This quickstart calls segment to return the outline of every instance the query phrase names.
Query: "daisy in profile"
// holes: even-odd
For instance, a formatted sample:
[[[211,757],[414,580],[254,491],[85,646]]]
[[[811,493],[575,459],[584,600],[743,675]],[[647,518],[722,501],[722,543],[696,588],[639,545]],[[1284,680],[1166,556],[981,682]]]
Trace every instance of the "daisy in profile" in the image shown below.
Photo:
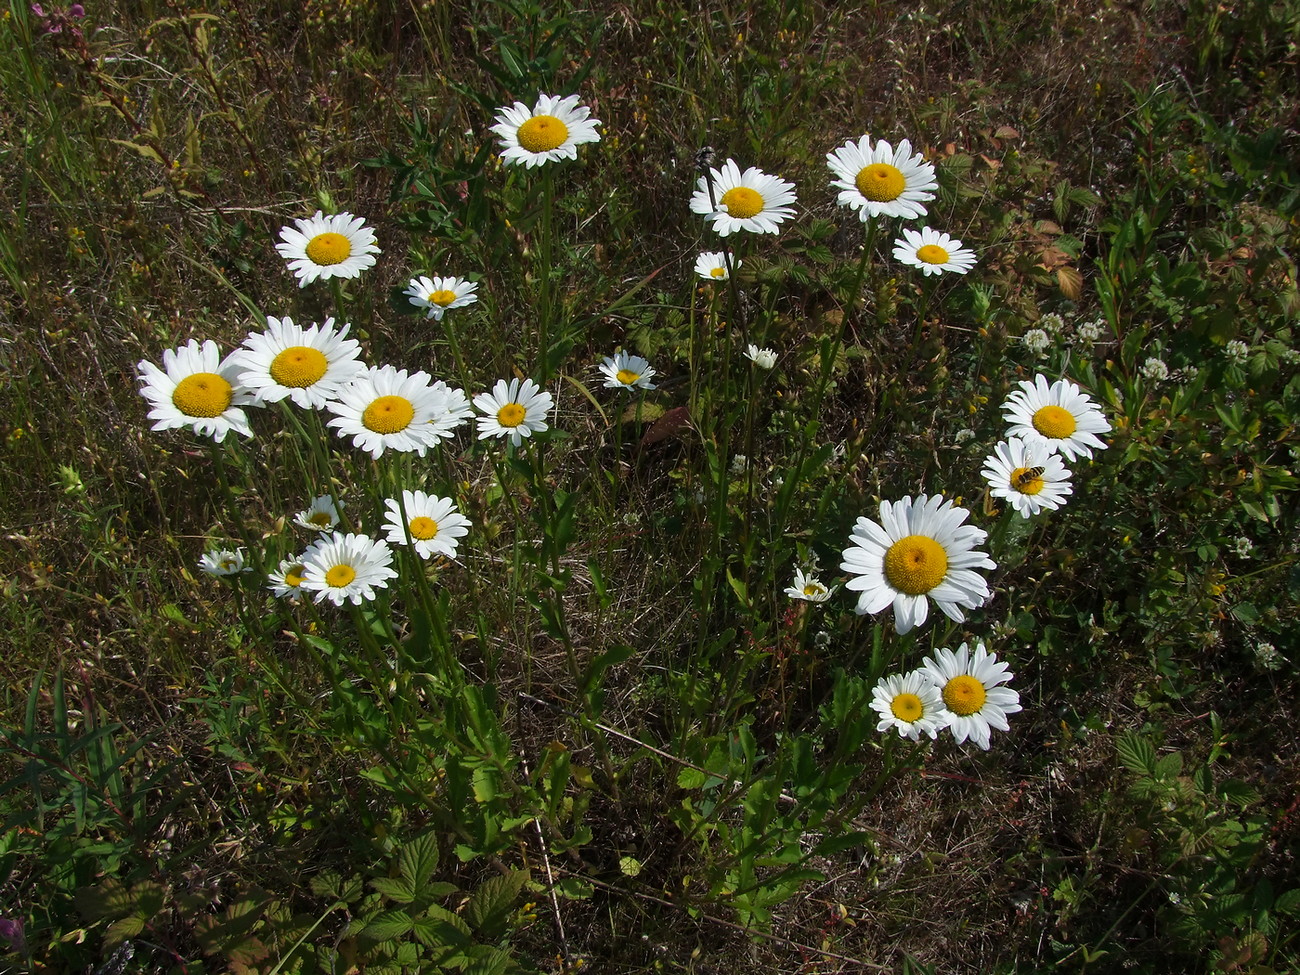
[[[339,509],[345,506],[340,502],[336,505],[329,495],[323,495],[315,498],[309,508],[296,514],[294,518],[295,524],[308,529],[324,533],[333,531],[338,525],[340,520]]]
[[[741,172],[734,160],[728,159],[721,169],[710,169],[710,178],[701,177],[690,203],[691,210],[708,218],[714,230],[724,237],[741,230],[753,233],[778,233],[780,222],[794,215],[795,192],[793,184],[753,167]]]
[[[479,439],[508,436],[513,446],[518,447],[523,439],[548,429],[545,417],[554,405],[550,392],[541,390],[531,379],[498,380],[491,393],[481,393],[474,398],[473,405],[485,415],[477,417]]]
[[[605,378],[604,387],[608,388],[653,390],[656,386],[650,381],[656,371],[645,358],[620,350],[612,357],[606,357],[598,368]]]
[[[705,252],[698,257],[694,268],[697,275],[705,280],[714,281],[726,281],[729,276],[726,257],[723,252]],[[733,270],[737,269],[744,263],[739,259],[733,256],[730,261]]]
[[[952,620],[964,622],[963,608],[981,607],[990,595],[987,581],[975,570],[997,568],[986,553],[975,550],[987,537],[985,530],[963,524],[971,513],[938,495],[931,497],[922,494],[914,500],[908,496],[895,503],[880,502],[880,523],[859,516],[851,534],[850,547],[843,551],[841,569],[853,577],[844,586],[860,593],[856,608],[857,614],[876,614],[892,606],[897,633],[904,634],[926,621],[930,598]]]
[[[851,140],[826,155],[826,161],[836,178],[831,185],[841,190],[837,202],[858,211],[862,221],[883,216],[910,219],[924,216],[927,212],[924,203],[934,199],[937,187],[935,167],[924,160],[921,154],[913,154],[909,140],[903,139],[895,149],[883,139],[872,146],[870,136],[864,135],[856,143]]]
[[[959,744],[969,739],[987,751],[990,746],[991,729],[1009,731],[1007,715],[1022,710],[1017,692],[1003,685],[1013,677],[1006,663],[1001,663],[978,642],[972,655],[964,642],[956,652],[942,648],[923,660],[923,668],[929,680],[938,691],[951,718],[948,726]]]
[[[433,386],[427,373],[420,371],[410,375],[389,365],[368,368],[339,392],[337,398],[327,403],[327,409],[335,416],[327,422],[342,437],[353,437],[353,445],[377,458],[386,450],[417,453],[421,456],[438,441],[445,418],[446,386],[441,392]]]
[[[433,383],[432,388],[436,401],[433,412],[429,420],[429,435],[434,438],[449,439],[454,435],[454,431],[465,423],[475,413],[463,389],[448,386],[444,381],[438,380]]]
[[[459,539],[468,533],[470,521],[459,513],[453,501],[418,491],[403,491],[401,501],[386,498],[386,518],[387,542],[396,545],[407,545],[408,532],[413,549],[420,558],[427,559],[436,554],[455,559]]]
[[[1009,425],[1009,434],[1063,456],[1071,462],[1081,456],[1091,458],[1093,449],[1102,450],[1108,446],[1096,435],[1110,431],[1111,427],[1098,406],[1075,383],[1062,379],[1049,385],[1043,374],[1038,374],[1033,381],[1023,380],[1019,382],[1020,389],[1013,391],[1002,406],[1004,418]]]
[[[287,599],[292,602],[300,602],[302,595],[301,586],[303,581],[306,568],[302,562],[292,559],[281,560],[278,567],[275,571],[268,573],[268,587],[276,597]]]
[[[1059,509],[1072,493],[1071,474],[1060,457],[1041,445],[1030,445],[1018,437],[1012,437],[998,444],[986,459],[982,473],[989,486],[991,495],[1008,501],[1026,519],[1043,511]]]
[[[347,600],[355,605],[375,599],[375,588],[386,588],[389,580],[397,577],[397,572],[391,568],[393,554],[387,543],[362,534],[346,534],[335,532],[330,538],[323,538],[308,549],[302,556],[303,572],[299,588],[314,595],[314,601],[319,603],[327,599],[339,607]]]
[[[893,257],[901,263],[920,268],[926,276],[937,275],[946,272],[965,274],[976,264],[975,252],[962,246],[962,241],[924,226],[920,232],[903,228],[903,237],[895,240]]]
[[[204,553],[201,557],[198,565],[201,570],[210,575],[217,576],[233,576],[248,570],[242,549],[231,550],[225,549],[220,549]]]
[[[239,382],[255,394],[257,405],[278,402],[289,397],[297,406],[307,409],[320,409],[340,388],[358,375],[366,367],[359,359],[360,347],[358,342],[347,337],[350,326],[346,323],[336,330],[333,317],[305,329],[287,317],[280,319],[268,317],[266,331],[249,335],[230,358],[240,366]]]
[[[425,311],[426,318],[440,321],[448,310],[463,307],[478,301],[477,290],[478,284],[459,277],[422,277],[411,279],[404,294],[408,296],[411,304]]]
[[[784,590],[785,594],[794,599],[817,603],[822,603],[827,601],[833,593],[836,587],[828,587],[824,584],[812,573],[805,574],[802,569],[796,569],[792,585]]]
[[[381,252],[377,246],[374,232],[366,226],[364,220],[346,212],[326,217],[318,210],[312,218],[294,220],[297,229],[286,226],[280,230],[281,243],[276,245],[277,252],[285,259],[303,287],[316,280],[336,277],[353,278],[376,263],[375,255]]]
[[[744,354],[756,367],[766,370],[771,370],[775,365],[777,357],[775,352],[769,348],[761,348],[749,343]]]
[[[239,367],[231,355],[223,360],[215,342],[208,340],[201,345],[192,338],[187,345],[163,353],[163,369],[143,360],[137,364],[138,379],[143,385],[140,392],[152,407],[147,417],[155,421],[153,431],[189,427],[196,433],[220,443],[231,429],[249,438],[252,432],[242,406],[255,403],[255,397],[239,384]]]
[[[532,110],[517,100],[512,106],[499,109],[491,129],[499,138],[504,149],[500,156],[504,163],[532,168],[563,159],[576,159],[578,145],[597,142],[601,138],[596,129],[602,122],[589,117],[590,109],[578,104],[578,95],[560,96],[540,95]]]
[[[882,678],[873,690],[873,699],[870,705],[880,716],[876,731],[883,732],[895,727],[900,735],[918,742],[921,734],[926,734],[933,740],[949,723],[953,716],[945,707],[939,689],[932,684],[926,671],[918,670],[906,675],[892,675]]]

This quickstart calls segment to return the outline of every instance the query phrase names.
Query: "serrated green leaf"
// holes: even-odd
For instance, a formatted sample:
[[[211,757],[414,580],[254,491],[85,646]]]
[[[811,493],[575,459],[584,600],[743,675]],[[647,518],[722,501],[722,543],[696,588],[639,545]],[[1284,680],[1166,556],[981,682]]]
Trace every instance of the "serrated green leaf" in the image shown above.
[[[369,921],[363,931],[365,937],[381,943],[403,936],[411,931],[414,925],[413,919],[405,911],[385,911]]]
[[[371,887],[391,900],[399,903],[406,904],[415,900],[416,892],[413,884],[406,877],[392,878],[382,877],[371,880]]]
[[[504,932],[505,925],[517,896],[528,876],[525,871],[511,870],[508,874],[488,879],[473,893],[465,910],[465,919],[486,938],[494,939]]]
[[[680,769],[677,778],[677,784],[680,788],[689,789],[697,789],[703,786],[707,778],[706,773],[702,770],[691,767],[684,767]]]
[[[104,935],[104,941],[106,945],[111,946],[119,944],[123,941],[137,936],[144,930],[144,919],[136,914],[118,919],[108,926]]]
[[[436,837],[431,833],[427,833],[404,844],[399,855],[398,864],[402,877],[408,880],[418,892],[432,875],[438,865],[440,857]]]
[[[1116,741],[1116,748],[1119,758],[1129,770],[1135,773],[1149,775],[1153,774],[1156,758],[1154,747],[1149,741],[1137,734],[1129,732],[1123,735]]]

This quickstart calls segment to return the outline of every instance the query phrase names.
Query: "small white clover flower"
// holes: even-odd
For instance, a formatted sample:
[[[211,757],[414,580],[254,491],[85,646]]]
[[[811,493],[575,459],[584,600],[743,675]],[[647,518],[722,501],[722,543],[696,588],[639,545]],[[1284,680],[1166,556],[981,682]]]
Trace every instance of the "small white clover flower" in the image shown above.
[[[1035,328],[1027,331],[1022,337],[1022,344],[1036,357],[1040,357],[1052,344],[1051,336],[1044,330],[1040,328]]]
[[[733,456],[730,465],[730,470],[732,474],[738,475],[743,473],[747,470],[749,462],[747,456],[743,454],[737,454]]]
[[[1058,313],[1048,313],[1040,317],[1037,326],[1055,338],[1060,337],[1065,333],[1066,327],[1064,319]]]
[[[1099,341],[1105,333],[1106,323],[1099,319],[1088,322],[1083,322],[1076,326],[1075,333],[1080,342],[1087,344],[1093,344]]]
[[[1169,372],[1167,365],[1157,357],[1148,357],[1140,368],[1140,375],[1147,380],[1153,382],[1159,382],[1168,378]]]
[[[1238,557],[1244,559],[1250,557],[1254,547],[1253,541],[1246,537],[1237,537],[1233,543],[1233,550]]]
[[[1255,650],[1256,663],[1261,669],[1269,671],[1279,670],[1283,665],[1283,659],[1271,642],[1261,642],[1256,645]]]
[[[1232,340],[1227,343],[1224,349],[1225,354],[1230,361],[1236,364],[1241,364],[1245,362],[1249,356],[1250,352],[1250,348],[1245,342],[1238,340]]]
[[[962,446],[974,440],[975,436],[975,431],[969,428],[965,428],[956,432],[954,436],[954,444],[957,446]]]

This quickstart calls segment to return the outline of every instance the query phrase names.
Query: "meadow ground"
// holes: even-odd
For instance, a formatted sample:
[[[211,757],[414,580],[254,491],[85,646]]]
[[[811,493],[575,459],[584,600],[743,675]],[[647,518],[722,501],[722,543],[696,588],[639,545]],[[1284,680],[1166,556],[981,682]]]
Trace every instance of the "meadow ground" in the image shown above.
[[[1300,747],[1297,742],[1300,355],[1297,2],[835,3],[799,0],[534,5],[526,0],[211,0],[33,6],[11,0],[0,21],[0,818],[0,970],[51,972],[577,972],[1283,972],[1300,970]]]

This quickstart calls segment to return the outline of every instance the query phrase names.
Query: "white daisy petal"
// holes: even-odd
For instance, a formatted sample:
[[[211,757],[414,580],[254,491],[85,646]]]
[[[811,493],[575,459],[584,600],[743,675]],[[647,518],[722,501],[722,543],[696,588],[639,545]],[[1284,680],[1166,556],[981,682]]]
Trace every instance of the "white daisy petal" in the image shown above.
[[[692,211],[706,216],[715,231],[724,237],[741,230],[753,233],[778,233],[781,222],[794,216],[795,193],[793,184],[751,167],[741,173],[734,160],[728,159],[721,169],[710,169],[710,177],[700,177],[690,203]],[[710,196],[710,180],[712,185],[712,200]]]
[[[281,242],[275,248],[298,278],[300,287],[306,287],[309,283],[334,277],[353,278],[376,263],[375,255],[380,253],[373,230],[365,226],[364,220],[345,212],[326,217],[318,210],[312,218],[295,220],[296,229],[285,226],[280,231]]]
[[[982,606],[989,596],[988,583],[971,569],[997,567],[987,555],[974,549],[988,537],[982,529],[961,524],[970,513],[939,496],[921,495],[917,498],[905,497],[897,502],[881,501],[879,525],[860,516],[850,536],[850,546],[842,554],[841,570],[851,575],[845,588],[861,592],[856,609],[859,614],[877,613],[892,605],[897,633],[903,634],[926,622],[930,600],[949,617],[960,622],[965,619],[962,609]]]
[[[377,458],[386,450],[417,453],[421,456],[441,438],[450,437],[457,426],[464,422],[463,392],[449,388],[441,381],[433,382],[423,370],[410,375],[389,365],[369,368],[338,392],[337,398],[327,404],[328,410],[335,415],[328,423],[340,436],[353,438],[353,445]]]
[[[458,512],[452,499],[427,494],[422,491],[403,491],[401,500],[385,499],[387,542],[396,545],[405,545],[409,536],[412,547],[420,558],[427,559],[437,553],[451,559],[456,557],[459,539],[468,533],[471,522]]]
[[[1045,377],[1039,373],[1032,382],[1026,380],[1019,383],[1020,389],[1012,392],[1002,406],[1004,418],[1010,426],[1009,435],[1023,439],[1030,446],[1040,446],[1071,461],[1083,456],[1091,458],[1093,449],[1106,449],[1106,444],[1096,434],[1109,432],[1111,427],[1098,406],[1074,383],[1063,379],[1049,385]]]
[[[924,203],[934,199],[936,187],[935,166],[926,162],[920,154],[913,154],[909,140],[903,140],[895,150],[883,140],[872,147],[869,135],[863,135],[856,144],[851,140],[826,155],[827,163],[835,177],[831,185],[841,190],[838,203],[858,211],[863,222],[876,217],[918,218],[927,213]]]
[[[937,275],[945,271],[962,274],[967,273],[975,264],[977,259],[973,251],[962,246],[962,241],[924,226],[920,232],[904,228],[903,237],[895,240],[893,252],[894,259],[901,263],[920,268],[926,276]]]
[[[410,279],[407,289],[403,293],[408,297],[411,304],[423,310],[428,319],[441,320],[447,311],[478,302],[477,292],[478,284],[459,277],[420,277]]]
[[[816,603],[826,603],[837,587],[828,587],[824,584],[814,575],[810,573],[806,574],[802,569],[796,569],[792,585],[784,590],[785,594],[791,598]]]
[[[223,360],[215,342],[208,340],[201,345],[193,338],[185,346],[163,352],[163,369],[143,360],[137,364],[141,394],[152,406],[147,418],[156,421],[151,429],[162,430],[189,427],[196,433],[220,443],[231,429],[247,437],[253,436],[247,417],[241,406],[255,403],[255,396],[240,384],[240,368],[233,354]]]
[[[698,257],[694,269],[697,275],[705,280],[721,282],[727,280],[729,276],[727,256],[722,252],[704,252]],[[732,270],[738,269],[743,263],[740,259],[732,256],[730,262]]]
[[[521,165],[531,168],[562,159],[576,159],[578,145],[600,141],[600,135],[595,128],[603,123],[589,117],[591,110],[578,104],[577,94],[563,97],[540,95],[532,111],[523,103],[515,101],[514,106],[497,110],[496,123],[490,128],[499,138],[503,147],[501,158],[506,164]]]
[[[338,525],[340,520],[339,510],[344,506],[340,501],[337,506],[329,494],[316,497],[307,509],[296,514],[293,521],[301,527],[322,533],[332,532]]]
[[[220,549],[207,552],[202,555],[198,564],[200,569],[209,575],[218,576],[234,576],[251,568],[246,565],[243,549]]]
[[[1022,517],[1027,519],[1045,510],[1057,510],[1074,491],[1070,483],[1071,473],[1065,466],[1060,456],[1051,452],[1045,444],[1030,444],[1017,436],[997,444],[993,453],[986,458],[982,473],[989,486],[991,496],[1008,500]]]

